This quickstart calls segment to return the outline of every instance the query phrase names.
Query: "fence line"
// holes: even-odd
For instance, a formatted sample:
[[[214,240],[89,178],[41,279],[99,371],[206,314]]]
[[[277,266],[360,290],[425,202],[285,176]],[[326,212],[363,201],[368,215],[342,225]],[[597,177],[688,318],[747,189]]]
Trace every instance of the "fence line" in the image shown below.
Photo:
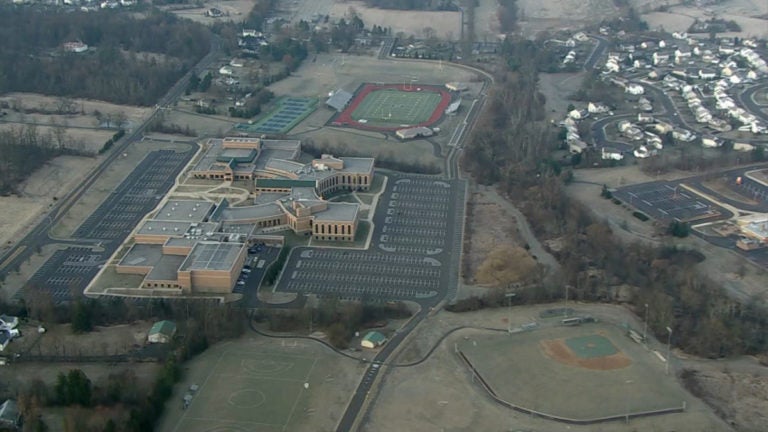
[[[624,421],[633,418],[645,417],[673,413],[683,412],[685,409],[685,402],[680,406],[647,411],[632,412],[588,419],[575,419],[542,412],[514,404],[500,398],[479,372],[461,350],[457,350],[458,355],[471,371],[474,377],[476,377],[481,386],[493,400],[502,405],[523,413],[565,423],[581,425],[585,425],[620,420]]]

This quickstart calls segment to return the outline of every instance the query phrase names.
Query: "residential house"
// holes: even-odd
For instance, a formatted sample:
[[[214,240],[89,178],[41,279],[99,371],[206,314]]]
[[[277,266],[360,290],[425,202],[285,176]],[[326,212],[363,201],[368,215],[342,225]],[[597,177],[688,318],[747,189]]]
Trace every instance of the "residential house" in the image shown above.
[[[625,87],[625,92],[634,95],[641,95],[645,93],[644,87],[641,85],[635,83],[631,83]]]
[[[699,78],[705,80],[711,80],[716,78],[717,74],[715,70],[707,68],[702,68],[704,69],[699,69],[698,74]]]
[[[624,159],[623,153],[615,149],[609,148],[604,146],[601,150],[601,158],[604,160],[614,160],[619,161]]]

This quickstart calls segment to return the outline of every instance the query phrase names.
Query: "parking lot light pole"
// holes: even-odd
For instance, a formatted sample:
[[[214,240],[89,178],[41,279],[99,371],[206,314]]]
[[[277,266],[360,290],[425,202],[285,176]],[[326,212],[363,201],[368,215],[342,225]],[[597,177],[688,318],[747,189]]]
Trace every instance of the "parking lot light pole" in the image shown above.
[[[511,310],[511,304],[512,298],[516,296],[516,293],[508,293],[504,295],[508,300],[508,333],[511,333],[511,315],[512,317]]]
[[[648,320],[649,306],[646,302],[645,305],[645,318],[644,323],[643,340],[645,345],[647,346],[647,334]]]
[[[625,419],[627,424],[629,424],[630,408],[630,393],[629,389],[625,387]],[[628,387],[633,383],[633,380],[626,380],[625,383]]]
[[[670,366],[671,360],[671,342],[672,332],[673,332],[672,328],[668,326],[666,329],[668,332],[667,354],[666,370],[666,374],[669,375]]]

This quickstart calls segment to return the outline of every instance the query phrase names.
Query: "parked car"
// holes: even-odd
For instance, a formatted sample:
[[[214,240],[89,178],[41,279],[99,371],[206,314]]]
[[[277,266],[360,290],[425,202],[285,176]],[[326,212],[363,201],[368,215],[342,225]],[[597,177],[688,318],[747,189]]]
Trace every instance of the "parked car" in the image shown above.
[[[236,284],[238,286],[245,286],[245,281],[241,280],[238,280]]]
[[[243,268],[241,273],[248,274],[252,271],[248,268]]]

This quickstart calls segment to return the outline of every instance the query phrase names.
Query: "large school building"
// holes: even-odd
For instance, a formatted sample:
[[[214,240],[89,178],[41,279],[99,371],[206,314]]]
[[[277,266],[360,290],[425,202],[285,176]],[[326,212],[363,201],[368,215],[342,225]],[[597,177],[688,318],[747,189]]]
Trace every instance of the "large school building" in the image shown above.
[[[149,295],[184,295],[200,293],[226,294],[232,291],[247,259],[247,248],[257,242],[279,238],[278,231],[290,230],[295,233],[309,235],[318,240],[347,242],[355,240],[360,210],[360,204],[326,201],[324,197],[337,190],[369,190],[374,174],[374,160],[370,158],[340,158],[324,155],[307,163],[300,163],[301,149],[299,141],[269,141],[256,138],[227,138],[209,141],[201,156],[186,174],[191,177],[225,181],[244,180],[254,182],[254,193],[247,204],[234,206],[226,199],[167,199],[135,229],[126,249],[119,252],[115,272],[121,274],[139,275],[143,278],[139,291]]]

